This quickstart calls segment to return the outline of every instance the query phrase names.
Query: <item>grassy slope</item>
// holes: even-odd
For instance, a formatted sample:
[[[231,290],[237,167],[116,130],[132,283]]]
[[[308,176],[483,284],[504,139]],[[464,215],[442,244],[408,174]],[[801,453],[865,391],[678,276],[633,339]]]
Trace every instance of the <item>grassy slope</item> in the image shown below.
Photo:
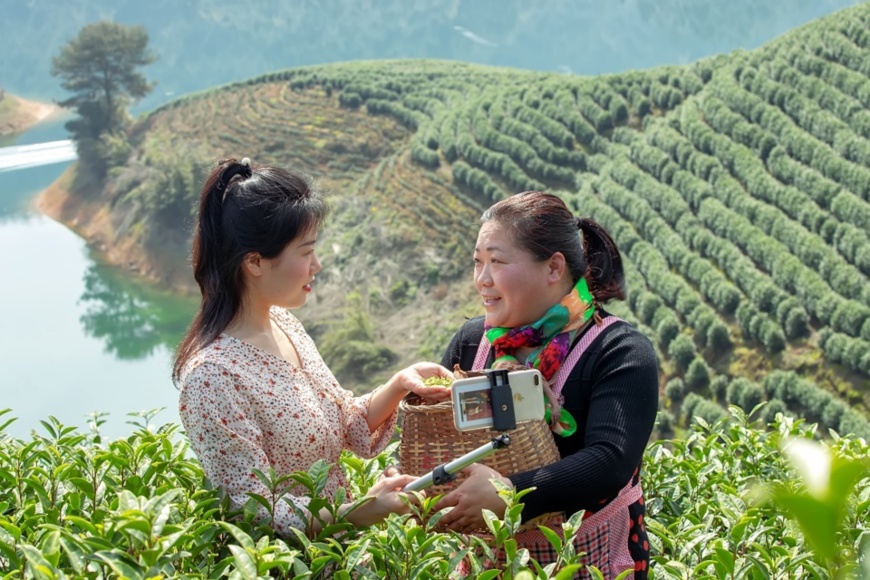
[[[51,115],[60,112],[58,105],[27,100],[0,89],[0,137],[11,135],[22,132]]]
[[[135,129],[136,152],[94,203],[113,207],[113,235],[136,240],[168,279],[182,270],[189,216],[201,170],[175,167],[228,154],[298,167],[317,175],[333,193],[337,215],[325,233],[321,251],[326,267],[312,304],[300,313],[314,334],[324,338],[335,331],[348,290],[356,290],[372,329],[362,332],[396,349],[399,361],[436,356],[464,315],[476,313],[467,266],[479,211],[495,199],[523,189],[546,188],[563,194],[577,210],[605,223],[625,251],[631,299],[613,309],[641,327],[660,348],[663,384],[680,376],[704,399],[745,403],[776,398],[796,412],[843,430],[842,408],[831,404],[830,394],[865,412],[870,405],[870,117],[866,111],[870,100],[870,4],[804,26],[759,50],[709,59],[696,64],[594,78],[583,78],[433,61],[378,61],[311,67],[284,71],[184,98],[151,114]],[[361,378],[345,373],[347,384],[371,384],[377,376]],[[732,380],[740,376],[760,383],[756,388]],[[680,397],[664,399],[678,413]],[[795,375],[770,374],[777,369],[793,370]],[[689,411],[700,412],[696,396]]]
[[[8,93],[3,93],[3,97],[0,101],[0,136],[6,135],[20,131],[20,127],[32,122],[29,115],[23,113],[23,107],[21,101],[15,96]],[[25,117],[23,120],[22,115]]]

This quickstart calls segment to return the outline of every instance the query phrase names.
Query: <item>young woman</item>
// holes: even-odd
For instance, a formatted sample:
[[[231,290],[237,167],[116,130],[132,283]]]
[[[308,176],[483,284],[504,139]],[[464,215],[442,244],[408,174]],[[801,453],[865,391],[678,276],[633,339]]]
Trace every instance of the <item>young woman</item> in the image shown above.
[[[192,447],[211,482],[224,490],[238,508],[254,493],[269,496],[254,470],[265,472],[272,468],[280,475],[308,469],[319,459],[335,464],[344,448],[368,458],[383,450],[393,434],[398,402],[409,390],[438,401],[449,397],[449,389],[423,386],[424,377],[451,375],[445,368],[433,363],[418,363],[399,372],[372,393],[358,398],[340,387],[301,324],[287,309],[303,307],[321,266],[314,249],[319,228],[327,214],[327,204],[305,179],[287,170],[232,160],[221,161],[202,189],[193,248],[194,276],[203,294],[199,311],[178,349],[172,375],[180,390],[179,413]],[[345,515],[355,525],[366,525],[382,520],[387,514],[407,510],[397,491],[414,478],[388,473],[368,492],[369,501]],[[308,500],[292,488],[287,502],[279,501],[271,524],[280,535],[291,535],[290,529],[320,529],[318,518],[305,511]],[[340,468],[332,466],[325,492],[331,498],[340,487],[350,491]],[[318,516],[328,522],[326,510]]]
[[[600,305],[612,299],[624,299],[624,278],[619,250],[604,229],[589,218],[577,218],[557,196],[541,192],[524,192],[499,202],[483,214],[474,254],[474,282],[483,302],[486,316],[470,320],[454,335],[441,363],[451,369],[457,362],[463,370],[479,370],[496,366],[521,364],[538,368],[549,383],[558,404],[550,424],[562,460],[538,469],[506,476],[479,464],[469,467],[467,480],[440,501],[436,508],[454,507],[440,522],[451,529],[467,532],[484,527],[481,511],[484,507],[502,516],[505,506],[489,479],[496,478],[517,489],[536,488],[524,498],[524,520],[547,513],[586,510],[586,517],[574,541],[577,551],[587,552],[585,563],[598,567],[608,579],[630,568],[638,580],[647,578],[649,547],[643,519],[645,511],[639,476],[643,451],[651,434],[658,406],[658,368],[652,343],[630,325],[606,313]],[[542,565],[556,559],[543,535],[536,530],[519,534],[518,539]]]

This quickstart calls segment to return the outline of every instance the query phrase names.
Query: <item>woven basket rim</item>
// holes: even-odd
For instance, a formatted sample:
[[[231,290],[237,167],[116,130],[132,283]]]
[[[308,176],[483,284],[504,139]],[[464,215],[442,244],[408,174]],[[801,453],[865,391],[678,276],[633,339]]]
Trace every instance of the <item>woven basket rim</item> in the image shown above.
[[[452,408],[452,400],[441,401],[437,402],[428,402],[417,394],[410,393],[400,401],[400,407],[403,411],[420,412],[443,412]]]

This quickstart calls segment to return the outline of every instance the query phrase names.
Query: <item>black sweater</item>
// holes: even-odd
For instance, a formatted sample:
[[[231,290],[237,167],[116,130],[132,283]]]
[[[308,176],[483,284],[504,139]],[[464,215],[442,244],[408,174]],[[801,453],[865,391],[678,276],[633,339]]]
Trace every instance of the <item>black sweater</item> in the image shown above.
[[[564,406],[576,419],[578,427],[574,435],[567,437],[554,436],[561,458],[557,463],[509,476],[517,489],[537,488],[524,497],[524,520],[549,512],[565,512],[569,515],[581,510],[596,511],[608,503],[639,471],[643,453],[652,431],[658,407],[658,365],[654,348],[647,338],[627,323],[617,322],[605,329],[581,357],[568,377],[562,391]],[[443,357],[442,364],[451,370],[457,362],[463,370],[471,370],[484,329],[483,316],[468,321],[454,336]],[[587,385],[581,379],[585,364],[593,364]],[[487,369],[493,363],[493,354],[490,348]],[[578,334],[575,340],[575,346],[582,335]]]

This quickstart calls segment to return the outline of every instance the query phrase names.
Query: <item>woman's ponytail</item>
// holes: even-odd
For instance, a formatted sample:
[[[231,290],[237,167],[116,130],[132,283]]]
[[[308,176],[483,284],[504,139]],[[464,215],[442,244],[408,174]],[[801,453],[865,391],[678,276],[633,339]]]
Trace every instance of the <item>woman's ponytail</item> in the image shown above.
[[[205,181],[200,196],[199,212],[192,244],[192,261],[194,277],[201,291],[202,301],[193,321],[177,350],[173,368],[173,379],[177,383],[184,365],[193,354],[215,339],[233,319],[241,299],[238,287],[234,279],[236,273],[227,257],[233,252],[231,236],[223,231],[224,201],[232,184],[252,175],[250,160],[246,158],[239,161],[232,159],[221,160]]]
[[[233,181],[237,176],[250,177],[252,173],[249,159],[245,158],[240,161],[229,159],[219,161],[217,167],[208,177],[201,192],[199,219],[194,235],[192,260],[194,268],[194,277],[199,286],[205,300],[206,294],[213,295],[221,291],[222,264],[221,253],[228,241],[226,236],[222,234],[223,210],[224,200]]]
[[[620,253],[614,241],[604,228],[592,219],[584,217],[577,217],[577,226],[582,234],[586,266],[585,276],[591,291],[597,302],[604,303],[613,299],[624,300],[626,293],[624,272]]]

